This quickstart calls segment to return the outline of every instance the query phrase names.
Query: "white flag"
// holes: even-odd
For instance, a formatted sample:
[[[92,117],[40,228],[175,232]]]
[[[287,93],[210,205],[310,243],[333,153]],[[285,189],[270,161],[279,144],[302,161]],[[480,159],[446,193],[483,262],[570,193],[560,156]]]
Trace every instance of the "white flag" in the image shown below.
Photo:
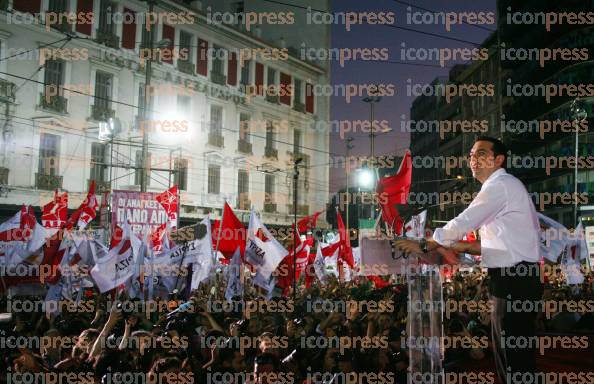
[[[109,251],[108,256],[96,260],[96,265],[91,269],[91,274],[101,293],[103,293],[124,283],[133,275],[136,267],[136,259],[139,253],[141,242],[132,232],[127,221],[119,232],[115,231],[121,238]]]
[[[576,260],[584,260],[588,258],[589,254],[585,233],[583,226],[582,221],[580,220],[575,230],[570,237],[568,244],[568,248],[573,248],[569,254],[574,256]]]
[[[316,257],[314,261],[314,268],[316,275],[320,281],[320,282],[325,283],[326,281],[325,259],[321,251],[321,243],[318,242],[317,250],[316,253]]]
[[[250,216],[245,253],[246,261],[253,266],[258,273],[260,273],[263,278],[268,279],[284,258],[288,255],[288,251],[276,240],[265,226],[259,220],[252,209]]]
[[[405,232],[407,237],[414,238],[425,238],[425,230],[427,211],[425,210],[417,215],[411,217],[410,221],[405,224]]]
[[[243,272],[244,267],[241,258],[240,250],[241,249],[237,248],[227,269],[226,277],[227,279],[227,286],[225,294],[225,298],[229,301],[231,301],[233,297],[242,295],[244,289],[243,284],[241,277]]]
[[[569,236],[569,232],[566,227],[552,219],[539,213],[537,213],[541,229],[541,242],[540,246],[541,256],[553,262],[557,262],[559,256],[567,246]]]
[[[193,290],[198,288],[199,284],[210,276],[214,265],[212,245],[210,217],[206,217],[196,227],[196,240],[192,241],[191,249],[187,252],[192,255],[193,263],[193,270],[191,288]]]

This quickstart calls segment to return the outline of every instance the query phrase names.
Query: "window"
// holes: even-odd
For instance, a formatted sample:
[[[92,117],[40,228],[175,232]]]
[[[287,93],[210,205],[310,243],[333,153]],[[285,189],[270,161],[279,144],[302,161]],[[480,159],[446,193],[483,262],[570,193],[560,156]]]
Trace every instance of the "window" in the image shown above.
[[[116,4],[110,0],[100,0],[99,19],[99,32],[103,34],[108,34],[112,35],[115,34],[115,24],[113,21],[112,15],[116,12],[117,8]]]
[[[266,100],[270,102],[277,103],[278,101],[278,87],[276,78],[277,76],[277,71],[270,67],[268,67],[267,76],[266,99]]]
[[[241,69],[241,71],[240,84],[246,87],[251,84],[250,81],[251,67],[251,63],[253,63],[249,60],[245,60]]]
[[[135,157],[135,166],[136,168],[134,174],[134,180],[135,178],[134,185],[141,185],[142,178],[142,174],[144,170],[144,167],[142,159],[142,150],[137,150]],[[148,166],[148,168],[146,176],[147,180],[146,181],[146,185],[150,185],[150,176],[151,154],[147,153],[146,163]]]
[[[220,75],[224,75],[224,61],[226,57],[226,51],[222,47],[215,45],[213,45],[213,54],[214,52],[212,59],[212,72],[215,74]]]
[[[44,98],[48,101],[50,100],[46,96],[49,89],[55,95],[62,95],[62,87],[64,83],[64,70],[65,66],[63,61],[59,60],[48,60],[45,62],[44,83]]]
[[[68,12],[67,5],[67,0],[49,0],[48,8],[47,13],[51,13],[57,15],[64,15]],[[68,19],[64,16],[60,16],[57,20],[53,20],[52,26],[60,29],[65,30],[69,29]]]
[[[266,144],[266,148],[274,148],[274,130],[273,125],[271,121],[266,122],[266,138],[265,136]]]
[[[106,159],[106,145],[102,143],[92,143],[91,154],[91,160],[90,179],[98,182],[102,182],[106,181],[106,172],[107,168]]]
[[[209,165],[208,170],[208,193],[211,194],[219,194],[220,192],[220,166],[218,165]]]
[[[249,196],[249,173],[245,170],[238,170],[238,197],[239,205],[240,209],[248,209],[250,208],[244,205],[247,203]]]
[[[59,172],[59,151],[60,137],[56,135],[47,133],[41,133],[40,138],[40,145],[39,160],[38,173],[42,175],[57,176]]]
[[[192,34],[189,33],[184,31],[180,31],[179,44],[180,52],[187,52],[187,58],[182,61],[191,62],[191,58],[193,57],[192,52]]]
[[[100,71],[96,72],[95,92],[95,96],[94,103],[95,107],[104,110],[111,110],[111,102],[113,82],[113,75]]]
[[[178,114],[186,119],[187,119],[187,117],[191,115],[191,97],[186,95],[178,95],[177,98],[177,106]]]
[[[301,151],[301,131],[297,129],[294,130],[293,150],[294,155],[298,155]]]
[[[211,105],[210,124],[210,134],[214,136],[222,136],[222,128],[223,114],[223,110],[221,106]]]
[[[302,90],[303,82],[295,77],[294,82],[294,104],[303,104],[302,95],[303,95]]]
[[[239,134],[239,139],[242,141],[246,142],[250,142],[250,117],[248,114],[244,113],[240,113]]]
[[[274,190],[275,192],[274,183],[274,175],[270,174],[266,174],[265,177],[265,203],[273,203],[274,201]]]
[[[180,158],[174,160],[174,167],[175,171],[174,178],[174,182],[180,190],[187,190],[187,181],[188,163],[188,159],[178,159]]]

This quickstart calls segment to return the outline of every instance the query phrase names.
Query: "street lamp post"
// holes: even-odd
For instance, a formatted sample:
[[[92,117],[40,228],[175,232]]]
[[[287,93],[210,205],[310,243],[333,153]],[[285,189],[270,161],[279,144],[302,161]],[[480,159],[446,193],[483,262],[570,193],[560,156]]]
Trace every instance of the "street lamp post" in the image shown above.
[[[374,146],[375,136],[375,126],[374,122],[375,110],[375,104],[381,102],[381,96],[372,96],[371,93],[377,93],[377,88],[373,92],[369,91],[370,95],[362,99],[362,101],[370,104],[370,120],[371,125],[370,136],[370,155],[369,168],[376,174],[377,172],[375,168],[375,150]],[[371,213],[371,219],[375,218],[375,205],[372,198]],[[372,193],[375,193],[375,187],[374,185]],[[377,177],[374,178],[377,179]]]
[[[574,226],[578,227],[577,226],[578,222],[578,198],[577,200],[578,192],[578,167],[579,145],[579,134],[578,123],[581,121],[586,119],[588,115],[586,111],[583,107],[581,102],[579,98],[575,98],[572,102],[570,106],[570,111],[574,118],[575,140],[574,184],[574,197],[573,195],[574,203],[573,211],[574,215]]]

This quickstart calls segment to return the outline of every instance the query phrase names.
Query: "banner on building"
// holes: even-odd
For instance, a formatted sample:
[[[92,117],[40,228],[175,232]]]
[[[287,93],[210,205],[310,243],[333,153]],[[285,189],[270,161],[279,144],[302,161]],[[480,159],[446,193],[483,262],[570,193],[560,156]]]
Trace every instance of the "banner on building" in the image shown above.
[[[112,217],[112,221],[111,226],[113,231],[116,225],[122,226],[128,220],[133,233],[140,236],[144,233],[151,233],[168,220],[167,212],[157,200],[156,197],[158,193],[132,191],[118,190],[114,190],[111,197]]]

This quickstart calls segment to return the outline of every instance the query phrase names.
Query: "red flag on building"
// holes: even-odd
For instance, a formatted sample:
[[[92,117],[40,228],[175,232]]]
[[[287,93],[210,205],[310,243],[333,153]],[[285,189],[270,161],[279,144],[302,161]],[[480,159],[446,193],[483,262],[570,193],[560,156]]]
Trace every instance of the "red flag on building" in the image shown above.
[[[226,259],[230,259],[238,246],[242,257],[245,255],[245,251],[247,235],[247,231],[241,222],[236,216],[230,206],[225,202],[222,218],[222,224],[220,220],[215,220],[212,230],[212,237],[213,247],[223,254]]]
[[[305,233],[310,229],[316,228],[318,216],[324,211],[319,211],[310,216],[307,216],[301,219],[297,222],[297,226],[299,233],[303,234]]]
[[[404,157],[397,173],[392,176],[379,179],[376,190],[382,211],[382,219],[395,233],[400,234],[402,231],[403,221],[394,205],[407,203],[411,183],[412,171],[412,161],[410,152],[408,150]]]

